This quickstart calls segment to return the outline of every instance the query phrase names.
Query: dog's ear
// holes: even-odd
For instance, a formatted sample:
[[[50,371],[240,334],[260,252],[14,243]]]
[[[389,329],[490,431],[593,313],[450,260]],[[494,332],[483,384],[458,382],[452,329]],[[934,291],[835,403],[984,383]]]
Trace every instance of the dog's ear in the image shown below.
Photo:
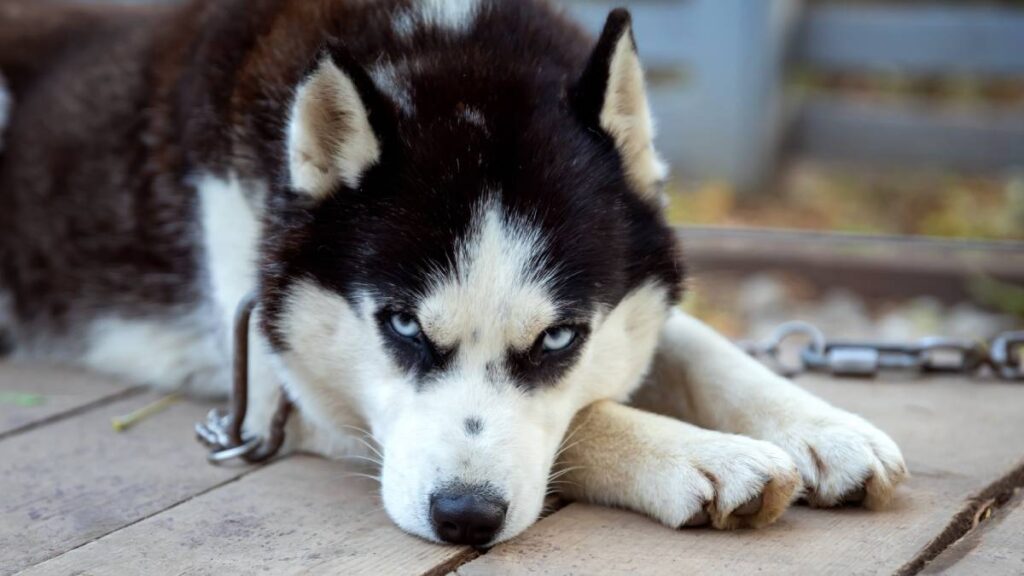
[[[667,173],[667,168],[653,147],[654,129],[647,98],[644,75],[633,36],[631,18],[628,11],[620,8],[612,11],[608,17],[602,33],[582,75],[573,88],[571,95],[573,106],[584,122],[599,128],[611,138],[620,154],[629,183],[644,197],[655,201]]]
[[[381,152],[380,142],[371,125],[368,110],[353,79],[337,65],[331,57],[325,56],[298,87],[289,120],[287,139],[287,148],[290,184],[293,189],[308,194],[315,200],[321,200],[342,185],[356,189],[365,171],[379,160]]]

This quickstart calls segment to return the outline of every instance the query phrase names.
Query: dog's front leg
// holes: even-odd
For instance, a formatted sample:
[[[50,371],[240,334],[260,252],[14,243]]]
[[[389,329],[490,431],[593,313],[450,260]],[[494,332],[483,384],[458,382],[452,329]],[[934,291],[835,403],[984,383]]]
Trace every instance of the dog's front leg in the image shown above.
[[[637,405],[682,418],[697,425],[769,441],[783,448],[795,460],[803,479],[807,499],[812,505],[831,506],[847,501],[862,501],[868,508],[884,505],[890,498],[896,485],[906,477],[907,470],[898,447],[887,435],[860,417],[832,406],[789,381],[775,374],[696,319],[675,311],[666,324],[648,383],[634,398]]]
[[[582,410],[576,417],[556,468],[554,485],[570,498],[600,504],[626,508],[646,514],[671,527],[710,524],[716,528],[757,527],[773,522],[788,506],[799,488],[799,475],[790,457],[775,445],[741,436],[700,429],[690,424],[609,401],[600,401]]]

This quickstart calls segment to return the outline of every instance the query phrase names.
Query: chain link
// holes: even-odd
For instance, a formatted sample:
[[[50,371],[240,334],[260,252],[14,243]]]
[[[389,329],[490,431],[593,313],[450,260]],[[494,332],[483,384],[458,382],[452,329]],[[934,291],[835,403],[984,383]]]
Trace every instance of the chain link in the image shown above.
[[[806,322],[795,321],[782,324],[776,328],[768,338],[760,342],[742,341],[737,344],[750,354],[781,374],[791,376],[806,372],[822,372],[837,376],[872,377],[882,372],[914,372],[924,374],[980,374],[988,370],[1004,380],[1023,381],[1022,353],[1024,349],[1024,331],[1005,332],[989,342],[935,337],[927,337],[911,343],[894,343],[863,341],[829,341],[820,329]],[[783,361],[781,350],[784,342],[800,339],[808,341],[799,353],[797,362],[788,364]]]

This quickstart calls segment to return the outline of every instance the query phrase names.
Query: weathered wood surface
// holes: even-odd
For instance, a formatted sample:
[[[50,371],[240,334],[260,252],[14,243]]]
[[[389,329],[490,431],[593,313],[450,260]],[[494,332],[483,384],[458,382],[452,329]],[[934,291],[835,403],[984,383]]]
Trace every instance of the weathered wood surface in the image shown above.
[[[763,530],[722,533],[706,530],[671,530],[628,512],[574,504],[545,519],[518,540],[497,548],[458,569],[462,576],[501,574],[716,574],[726,573],[793,574],[892,574],[916,557],[964,506],[967,498],[1024,461],[1024,416],[1024,392],[1019,385],[940,379],[906,383],[823,380],[807,378],[800,382],[833,402],[863,414],[889,432],[901,444],[913,475],[890,510],[873,513],[857,509],[815,510],[799,507],[789,511],[777,525]]]
[[[999,509],[975,531],[971,532],[940,555],[924,570],[922,574],[945,574],[949,576],[1019,576],[1024,574],[1024,490],[1019,490],[1016,496]]]
[[[25,575],[55,575],[82,572],[92,575],[151,574],[229,574],[233,573],[369,575],[443,573],[474,554],[467,548],[436,546],[402,532],[391,523],[382,508],[373,480],[352,476],[353,466],[306,456],[294,456],[272,464],[245,477],[27,571]]]
[[[191,436],[191,425],[209,407],[183,402],[119,435],[110,430],[110,418],[153,400],[151,393],[120,398],[0,439],[0,572],[33,574],[180,574],[230,573],[397,574],[579,574],[772,573],[859,574],[893,573],[922,554],[975,495],[1024,461],[1024,387],[941,378],[915,382],[831,381],[817,378],[801,381],[830,400],[868,416],[900,441],[914,475],[891,510],[875,513],[854,509],[826,511],[795,507],[778,525],[762,531],[669,530],[633,513],[573,504],[540,522],[521,537],[482,556],[466,548],[436,546],[400,532],[382,511],[373,480],[352,476],[364,469],[307,456],[292,456],[262,468],[217,468],[207,465]],[[927,565],[930,571],[947,564],[966,573],[1017,574],[1021,514],[1018,498]],[[0,365],[0,379],[13,372]],[[25,372],[26,382],[40,380]]]
[[[0,394],[7,399],[0,404],[0,438],[48,421],[68,415],[125,394],[131,389],[128,385],[106,378],[64,368],[5,364],[0,372]],[[21,403],[15,401],[15,395],[34,395],[39,402]]]
[[[124,399],[78,415],[0,440],[0,574],[7,574],[49,558],[142,519],[238,476],[245,468],[218,468],[205,464],[201,448],[193,440],[192,425],[206,413],[210,406],[182,402],[120,434],[112,430],[111,417],[129,412],[157,397],[148,393]],[[10,373],[5,366],[0,373]]]
[[[678,232],[686,252],[687,263],[697,275],[717,271],[742,272],[787,270],[822,287],[843,286],[869,297],[915,297],[924,293],[950,302],[959,302],[969,296],[970,280],[984,275],[1013,283],[1024,283],[1024,242],[1013,241],[956,240],[922,237],[892,236],[790,230],[687,226],[679,227]]]

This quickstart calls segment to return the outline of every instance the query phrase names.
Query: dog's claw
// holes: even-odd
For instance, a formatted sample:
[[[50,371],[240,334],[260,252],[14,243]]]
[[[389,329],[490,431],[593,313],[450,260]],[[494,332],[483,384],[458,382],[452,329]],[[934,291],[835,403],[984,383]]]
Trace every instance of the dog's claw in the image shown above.
[[[708,525],[710,522],[710,514],[705,510],[701,510],[684,523],[683,523],[682,527],[700,527]]]
[[[752,499],[736,508],[733,512],[734,515],[739,516],[752,516],[760,512],[763,504],[763,494],[760,494]]]

